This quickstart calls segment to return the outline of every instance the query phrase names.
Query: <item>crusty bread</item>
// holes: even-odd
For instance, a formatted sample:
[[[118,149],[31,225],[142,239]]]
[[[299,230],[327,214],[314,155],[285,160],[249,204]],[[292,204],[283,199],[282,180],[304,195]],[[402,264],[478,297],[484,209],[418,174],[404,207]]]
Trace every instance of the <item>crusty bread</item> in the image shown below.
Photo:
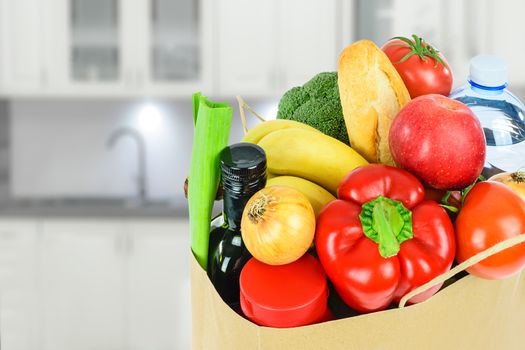
[[[390,153],[388,142],[388,134],[393,119],[401,108],[410,101],[409,93],[398,73],[388,58],[371,40],[361,40],[345,48],[340,56],[338,66],[338,83],[343,113],[351,146],[370,162],[395,165]]]

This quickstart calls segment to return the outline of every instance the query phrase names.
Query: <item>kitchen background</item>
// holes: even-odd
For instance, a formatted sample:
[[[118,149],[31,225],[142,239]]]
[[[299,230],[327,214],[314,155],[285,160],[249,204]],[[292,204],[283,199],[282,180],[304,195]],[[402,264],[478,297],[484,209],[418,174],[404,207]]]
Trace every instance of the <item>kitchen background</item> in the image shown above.
[[[519,97],[525,98],[525,71],[521,54],[525,53],[524,28],[521,24],[525,3],[518,0],[443,0],[265,0],[0,0],[0,343],[3,350],[189,349],[191,328],[189,277],[189,238],[186,202],[181,188],[188,172],[192,141],[191,93],[199,90],[212,98],[229,100],[235,109],[231,143],[243,136],[234,95],[240,95],[264,117],[274,119],[280,95],[293,86],[302,84],[319,71],[336,70],[339,51],[356,39],[369,38],[381,45],[391,36],[418,33],[444,52],[455,73],[455,87],[465,83],[469,59],[478,53],[494,53],[503,57],[509,65],[510,87]]]

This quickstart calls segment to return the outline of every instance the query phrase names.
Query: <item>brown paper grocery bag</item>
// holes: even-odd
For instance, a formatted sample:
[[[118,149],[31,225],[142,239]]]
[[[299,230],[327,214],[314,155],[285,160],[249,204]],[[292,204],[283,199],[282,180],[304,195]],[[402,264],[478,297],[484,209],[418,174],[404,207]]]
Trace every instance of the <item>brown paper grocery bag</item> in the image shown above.
[[[443,290],[425,302],[402,309],[395,309],[297,328],[279,329],[260,327],[241,317],[223,302],[206,275],[192,255],[191,270],[192,298],[192,342],[194,350],[280,350],[307,349],[384,350],[448,350],[452,349],[465,350],[473,349],[478,350],[525,350],[525,272],[504,280],[494,281],[480,279],[470,275],[461,279]]]

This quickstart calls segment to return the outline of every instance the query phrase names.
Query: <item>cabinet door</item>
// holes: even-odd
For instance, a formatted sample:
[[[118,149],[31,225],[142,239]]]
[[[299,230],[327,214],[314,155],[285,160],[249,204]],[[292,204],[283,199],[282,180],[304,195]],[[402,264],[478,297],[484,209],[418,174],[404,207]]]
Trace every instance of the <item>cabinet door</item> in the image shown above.
[[[128,303],[127,309],[128,321],[128,336],[125,348],[141,350],[158,349],[190,349],[191,321],[189,275],[189,258],[190,254],[189,231],[188,221],[134,221],[127,222],[127,229],[129,236],[126,292]]]
[[[139,43],[143,45],[136,53],[139,69],[138,76],[144,83],[144,88],[148,93],[158,95],[169,95],[178,94],[186,96],[199,89],[207,94],[211,94],[211,74],[213,61],[212,52],[213,41],[211,40],[212,30],[211,20],[213,15],[212,0],[142,0],[143,3],[139,15],[146,18],[144,29],[140,35],[141,39]]]
[[[278,2],[278,9],[275,16],[280,20],[277,26],[279,32],[278,41],[279,66],[278,75],[279,85],[282,93],[295,86],[302,85],[317,73],[325,71],[336,71],[340,45],[338,39],[342,34],[340,29],[341,13],[339,13],[339,0],[333,0],[319,1],[315,0],[287,0]]]
[[[508,67],[508,73],[511,92],[514,86],[525,86],[525,69],[523,69],[523,58],[521,56],[525,50],[525,42],[523,39],[525,32],[522,22],[525,11],[525,2],[512,0],[490,1],[486,0],[488,9],[484,22],[488,24],[490,31],[486,39],[489,43],[489,52],[484,52],[497,55],[504,59]],[[470,1],[469,10],[475,8],[477,4]],[[474,34],[478,27],[472,29]]]
[[[0,60],[1,82],[2,94],[13,95],[23,93],[39,91],[43,86],[42,38],[41,34],[42,26],[42,19],[41,12],[43,3],[39,0],[0,0],[0,30],[1,34],[0,47],[1,53]]]
[[[2,219],[0,224],[0,344],[1,349],[14,350],[32,350],[39,349],[40,339],[40,312],[39,303],[40,299],[37,268],[37,222],[30,220],[12,220]]]
[[[404,36],[409,37],[413,34],[417,34],[436,46],[441,48],[440,44],[443,33],[442,29],[443,15],[445,8],[442,3],[430,0],[420,0],[416,2],[409,0],[393,0],[393,11],[391,12],[392,28],[391,36]],[[384,43],[377,43],[381,45]]]
[[[118,0],[48,0],[45,15],[47,19],[46,26],[46,41],[47,45],[46,56],[51,88],[51,93],[62,94],[75,94],[100,95],[121,93],[133,90],[135,78],[133,68],[133,41],[125,40],[126,36],[133,24],[133,20],[129,18],[130,7],[136,2]]]
[[[508,67],[510,90],[515,86],[521,87],[525,85],[525,71],[522,67],[523,63],[519,53],[525,52],[525,43],[522,39],[524,32],[523,27],[516,24],[521,22],[522,14],[525,10],[525,2],[512,0],[493,1],[489,0],[469,0],[461,1],[447,0],[439,3],[442,7],[443,21],[441,27],[443,34],[439,47],[446,56],[454,74],[454,85],[458,87],[467,83],[470,59],[481,54],[491,54],[496,55],[504,59]]]
[[[124,330],[124,294],[123,285],[124,263],[122,226],[119,222],[105,221],[84,221],[52,220],[43,222],[42,231],[42,274],[43,302],[43,331],[42,348],[52,350],[66,349],[87,350],[107,350],[123,348]]]
[[[214,19],[217,29],[214,44],[218,51],[217,58],[214,57],[219,81],[219,91],[221,95],[230,96],[240,95],[244,96],[253,95],[276,95],[278,88],[278,74],[276,45],[278,16],[276,0],[259,1],[233,0],[214,1]]]

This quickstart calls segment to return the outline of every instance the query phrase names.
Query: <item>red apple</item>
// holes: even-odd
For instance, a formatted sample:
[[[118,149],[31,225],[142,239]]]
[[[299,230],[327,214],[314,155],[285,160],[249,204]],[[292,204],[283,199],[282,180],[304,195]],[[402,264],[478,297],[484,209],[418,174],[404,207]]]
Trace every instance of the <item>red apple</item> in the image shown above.
[[[482,171],[485,159],[486,146],[483,130],[478,120],[471,110],[461,102],[439,95],[432,94],[418,97],[410,102],[398,113],[393,122],[389,134],[389,145],[393,158],[397,165],[413,173],[429,186],[439,189],[461,189],[475,181]]]

